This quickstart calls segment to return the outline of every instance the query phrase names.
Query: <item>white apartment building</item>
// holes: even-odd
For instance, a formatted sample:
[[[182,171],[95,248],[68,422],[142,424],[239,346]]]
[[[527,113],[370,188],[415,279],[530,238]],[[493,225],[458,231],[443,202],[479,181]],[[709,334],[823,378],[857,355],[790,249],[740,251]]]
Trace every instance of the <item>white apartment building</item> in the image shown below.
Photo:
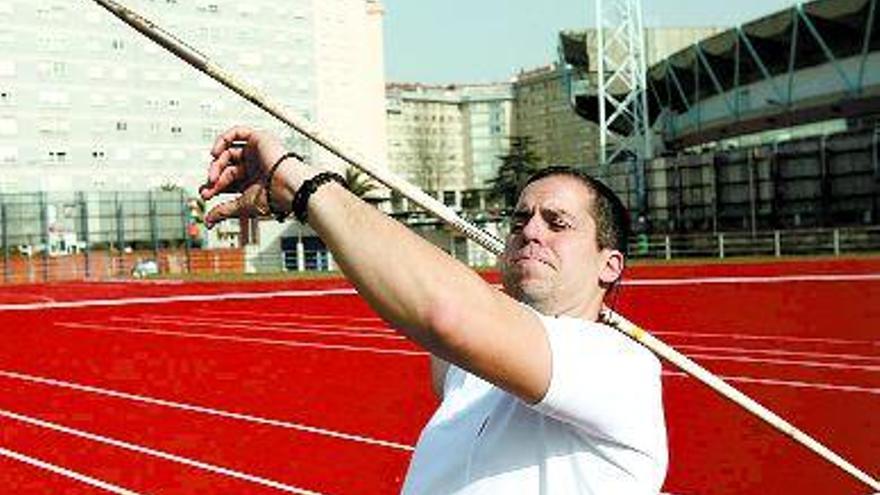
[[[208,149],[219,132],[237,123],[276,131],[290,147],[320,161],[342,167],[284,125],[167,52],[89,0],[0,0],[0,167],[0,193],[79,191],[143,191],[176,185],[194,196],[209,163]],[[297,116],[317,125],[323,135],[379,163],[386,163],[386,144],[382,47],[382,7],[379,0],[248,0],[123,0],[125,5],[151,20]],[[245,226],[259,241],[259,251],[276,251],[285,227],[272,221]],[[239,226],[224,225],[234,244]]]
[[[219,131],[239,122],[277,131],[291,146],[314,156],[316,152],[285,126],[169,54],[89,0],[0,0],[0,166],[0,192],[87,190],[144,190],[172,184],[194,192],[203,179],[210,144]],[[123,3],[166,29],[275,101],[366,154],[384,156],[385,142],[381,10],[378,0],[248,0],[128,0]]]
[[[500,163],[499,156],[508,152],[513,95],[510,83],[438,86],[415,84],[394,83],[387,86],[387,109],[389,144],[389,163],[393,171],[451,206],[461,206],[463,190],[487,188],[486,181],[493,177]],[[401,202],[393,205],[396,210],[407,209]]]

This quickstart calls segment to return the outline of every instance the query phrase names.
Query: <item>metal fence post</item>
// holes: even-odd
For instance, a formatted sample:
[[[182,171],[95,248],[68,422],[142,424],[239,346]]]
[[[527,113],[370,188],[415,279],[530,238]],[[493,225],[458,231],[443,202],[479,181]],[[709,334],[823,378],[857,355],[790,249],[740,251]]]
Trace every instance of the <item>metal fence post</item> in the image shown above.
[[[149,222],[151,243],[153,251],[153,257],[157,264],[159,263],[159,250],[158,229],[158,225],[156,201],[153,191],[149,191],[148,194]]]
[[[43,282],[49,282],[49,249],[48,226],[48,210],[46,196],[48,195],[44,192],[40,192],[39,197],[40,221],[40,234],[41,244],[43,248],[41,258],[42,262]]]
[[[720,260],[725,258],[724,234],[723,233],[719,233],[717,237],[718,241],[719,255]]]
[[[672,259],[672,257],[671,240],[669,235],[664,236],[665,248],[665,259],[668,260]]]
[[[80,204],[80,214],[81,218],[80,223],[80,228],[82,235],[82,241],[84,245],[83,253],[85,278],[87,279],[91,277],[90,248],[91,250],[89,230],[89,216],[87,201],[83,192],[78,192],[78,200]]]
[[[297,240],[296,249],[296,261],[297,271],[301,272],[305,271],[305,254],[304,245],[302,241],[302,237],[298,236]]]
[[[839,256],[841,251],[840,248],[840,234],[839,229],[834,229],[833,232],[833,246],[834,254],[835,256]]]
[[[781,238],[780,231],[775,229],[774,234],[774,251],[775,257],[781,257]]]
[[[4,202],[0,203],[0,221],[2,221],[2,238],[3,250],[4,272],[4,283],[9,283],[10,273],[9,261],[10,263],[8,236],[7,207],[4,200]]]
[[[118,259],[119,264],[117,273],[115,273],[115,276],[124,276],[125,253],[124,210],[124,206],[120,198],[120,194],[118,191],[115,196],[116,215],[117,237]]]
[[[188,274],[192,274],[191,253],[191,242],[188,230],[188,207],[184,192],[181,188],[179,192],[181,218],[186,262],[186,269]]]

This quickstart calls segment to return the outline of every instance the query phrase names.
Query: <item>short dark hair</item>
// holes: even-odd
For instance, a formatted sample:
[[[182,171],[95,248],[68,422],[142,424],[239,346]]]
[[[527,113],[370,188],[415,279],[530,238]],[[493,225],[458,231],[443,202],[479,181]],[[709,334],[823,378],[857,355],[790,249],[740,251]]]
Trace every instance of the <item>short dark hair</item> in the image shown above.
[[[530,176],[522,185],[518,197],[528,185],[550,176],[569,176],[577,179],[593,193],[593,201],[590,213],[596,224],[598,245],[600,249],[608,248],[615,249],[626,255],[630,230],[630,218],[627,208],[617,194],[608,186],[598,179],[580,170],[566,166],[551,166],[542,169]]]

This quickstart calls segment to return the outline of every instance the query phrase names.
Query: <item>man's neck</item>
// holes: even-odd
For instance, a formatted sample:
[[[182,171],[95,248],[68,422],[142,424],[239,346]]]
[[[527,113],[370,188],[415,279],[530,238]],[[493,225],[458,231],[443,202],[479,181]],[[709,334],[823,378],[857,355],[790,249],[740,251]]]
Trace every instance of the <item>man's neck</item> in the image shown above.
[[[566,316],[591,321],[598,321],[601,310],[603,306],[603,300],[601,296],[590,300],[575,302],[547,301],[523,301],[541,313],[553,317]]]

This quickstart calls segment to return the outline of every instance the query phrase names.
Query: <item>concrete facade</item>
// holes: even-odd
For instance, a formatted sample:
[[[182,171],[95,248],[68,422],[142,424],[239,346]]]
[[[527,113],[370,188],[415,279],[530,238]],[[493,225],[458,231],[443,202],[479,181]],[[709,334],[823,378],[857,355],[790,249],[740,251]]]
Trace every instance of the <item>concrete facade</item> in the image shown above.
[[[6,172],[0,180],[0,192],[85,190],[135,191],[175,185],[193,193],[203,178],[208,159],[207,150],[218,132],[234,124],[245,123],[278,132],[290,146],[312,155],[316,152],[286,127],[169,54],[94,4],[57,0],[0,0],[0,160]],[[308,0],[235,2],[228,0],[130,0],[125,4],[181,38],[220,65],[303,118],[326,127],[364,154],[384,156],[384,105],[380,3],[370,0]]]
[[[598,146],[598,126],[594,123],[585,121],[572,111],[562,74],[554,64],[518,73],[514,83],[514,93],[515,97],[513,127],[513,135],[531,138],[531,148],[537,155],[542,165],[556,165],[585,166],[596,163]]]
[[[507,152],[512,121],[512,90],[508,82],[488,85],[435,86],[416,84],[389,84],[387,88],[387,114],[389,134],[389,163],[393,171],[452,206],[460,205],[462,191],[485,188],[487,180],[493,177],[499,163],[498,157]]]

